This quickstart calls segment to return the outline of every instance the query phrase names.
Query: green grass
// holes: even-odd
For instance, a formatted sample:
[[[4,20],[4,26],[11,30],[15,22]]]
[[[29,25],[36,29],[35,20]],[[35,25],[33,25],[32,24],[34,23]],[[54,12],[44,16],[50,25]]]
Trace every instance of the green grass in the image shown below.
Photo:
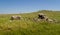
[[[40,22],[39,21],[37,22],[33,20],[31,20],[35,17],[37,17],[38,13],[41,13],[40,11],[38,12],[31,13],[21,14],[1,14],[0,17],[0,35],[60,35],[60,22],[56,23],[42,22],[44,21]],[[56,19],[59,21],[60,21],[60,12],[52,12],[48,11],[50,12],[46,11],[43,11],[41,12],[47,15],[49,18]],[[24,18],[20,20],[15,20],[11,22],[9,21],[11,20],[9,20],[11,16],[13,16],[14,15],[19,15],[20,17],[20,15]],[[29,18],[30,18],[30,19],[29,20]]]

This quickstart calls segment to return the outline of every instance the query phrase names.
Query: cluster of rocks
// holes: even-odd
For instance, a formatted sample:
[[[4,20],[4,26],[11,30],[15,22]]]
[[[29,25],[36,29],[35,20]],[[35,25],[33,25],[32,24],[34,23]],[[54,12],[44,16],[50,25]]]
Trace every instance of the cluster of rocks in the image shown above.
[[[38,17],[33,19],[36,21],[43,21],[52,22],[56,22],[56,20],[54,19],[47,18],[49,17],[43,13],[40,13],[36,16]],[[23,17],[20,16],[11,16],[10,20],[19,20]]]
[[[36,21],[42,21],[53,22],[58,22],[54,19],[47,18],[49,17],[43,13],[39,13],[37,18],[33,19]]]

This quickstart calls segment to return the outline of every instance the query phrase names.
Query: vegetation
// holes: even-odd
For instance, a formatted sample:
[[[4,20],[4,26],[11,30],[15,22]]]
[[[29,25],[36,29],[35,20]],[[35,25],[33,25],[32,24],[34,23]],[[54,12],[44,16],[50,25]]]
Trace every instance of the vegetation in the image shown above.
[[[56,20],[60,21],[60,12],[54,11],[48,11],[42,10],[44,11],[40,11],[32,13],[18,14],[0,14],[0,35],[60,35],[60,22],[55,23],[53,22],[54,23],[44,22],[38,22],[40,21],[37,22],[32,19],[35,17],[37,17],[38,13],[42,13],[46,14],[49,18],[54,19],[58,19]],[[22,16],[23,19],[19,20],[15,20],[11,22],[10,21],[10,17],[14,15],[17,15]]]

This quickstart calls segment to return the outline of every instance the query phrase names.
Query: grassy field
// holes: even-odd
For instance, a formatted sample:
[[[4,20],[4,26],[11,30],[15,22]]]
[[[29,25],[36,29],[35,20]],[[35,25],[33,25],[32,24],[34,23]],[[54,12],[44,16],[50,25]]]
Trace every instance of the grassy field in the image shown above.
[[[58,19],[56,20],[60,21],[60,12],[50,11],[40,11],[31,13],[19,14],[0,14],[0,35],[60,35],[60,22],[55,23],[43,22],[37,22],[33,20],[31,20],[35,17],[37,17],[38,13],[42,13],[46,14],[49,18],[54,19]],[[11,22],[9,21],[11,20],[9,20],[11,16],[15,15],[22,16],[24,18],[20,20],[15,20]]]

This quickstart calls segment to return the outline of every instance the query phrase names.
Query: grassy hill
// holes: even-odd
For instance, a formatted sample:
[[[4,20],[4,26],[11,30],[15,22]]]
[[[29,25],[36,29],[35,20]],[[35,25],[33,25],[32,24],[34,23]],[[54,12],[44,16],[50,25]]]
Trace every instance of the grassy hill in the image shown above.
[[[44,10],[40,11],[31,13],[17,14],[0,14],[0,35],[60,35],[60,22],[56,23],[42,22],[37,22],[33,20],[31,20],[35,17],[37,17],[38,13],[42,13],[46,14],[49,18],[56,19],[59,21],[60,21],[60,12],[58,11],[59,12],[55,11],[51,11]],[[20,20],[15,20],[11,22],[9,21],[11,20],[9,20],[11,16],[15,15],[22,16],[24,18]]]

